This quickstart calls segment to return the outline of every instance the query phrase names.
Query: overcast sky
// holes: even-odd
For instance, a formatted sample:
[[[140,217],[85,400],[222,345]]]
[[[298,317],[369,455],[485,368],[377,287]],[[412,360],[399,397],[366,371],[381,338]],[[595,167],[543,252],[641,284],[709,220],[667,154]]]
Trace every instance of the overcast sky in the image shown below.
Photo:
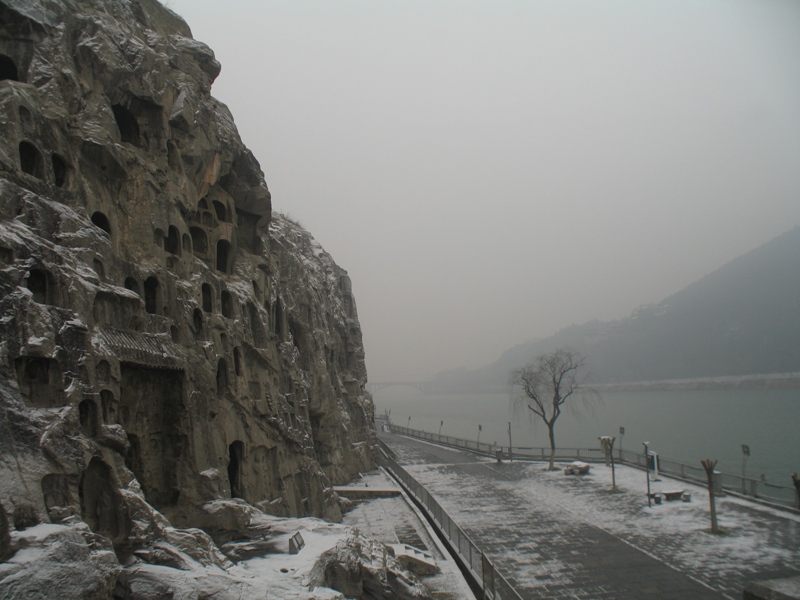
[[[578,322],[626,317],[640,305],[658,302],[736,257],[800,223],[800,3],[796,0],[483,0],[329,0],[165,0],[215,52],[223,68],[211,92],[231,108],[242,138],[261,163],[276,209],[299,220],[352,277],[371,381],[423,379],[440,370],[488,365],[509,347]]]

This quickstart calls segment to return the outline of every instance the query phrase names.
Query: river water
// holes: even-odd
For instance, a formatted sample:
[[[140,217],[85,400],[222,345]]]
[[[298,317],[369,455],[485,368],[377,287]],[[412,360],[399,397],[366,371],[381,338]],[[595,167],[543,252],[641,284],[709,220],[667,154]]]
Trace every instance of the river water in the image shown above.
[[[745,464],[746,476],[756,478],[764,475],[769,482],[791,486],[790,473],[800,472],[800,389],[779,390],[714,390],[626,392],[604,392],[593,398],[576,403],[574,412],[567,408],[556,423],[556,443],[558,447],[598,448],[598,436],[616,435],[615,448],[642,452],[644,441],[662,457],[700,467],[700,460],[706,458],[719,459],[717,470],[741,475],[743,458],[742,444],[748,444],[751,453]],[[513,447],[534,447],[549,446],[546,426],[532,419],[532,413],[523,406],[515,406],[507,394],[425,395],[412,387],[394,386],[373,393],[377,415],[391,410],[392,423],[427,431],[447,435],[474,440],[508,446],[508,422],[510,422]],[[626,433],[620,437],[620,427],[624,427]]]

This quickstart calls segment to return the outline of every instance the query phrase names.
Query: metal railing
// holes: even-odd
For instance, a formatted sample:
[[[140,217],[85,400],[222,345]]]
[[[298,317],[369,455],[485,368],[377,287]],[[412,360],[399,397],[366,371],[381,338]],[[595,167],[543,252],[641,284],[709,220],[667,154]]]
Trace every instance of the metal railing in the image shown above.
[[[456,523],[422,484],[421,484],[394,460],[392,451],[380,440],[380,445],[384,452],[386,467],[426,512],[435,525],[448,542],[473,580],[482,590],[484,599],[493,600],[523,600],[519,594],[496,568],[488,557]]]
[[[494,457],[499,450],[504,458],[509,458],[525,460],[549,460],[551,451],[549,447],[510,447],[484,443],[412,429],[405,427],[389,424],[390,431],[443,445],[466,450]],[[800,499],[794,486],[782,485],[726,473],[718,473],[723,491],[736,495],[791,508],[800,508]],[[665,475],[692,483],[706,485],[707,481],[705,472],[702,467],[670,460],[659,456],[659,471]],[[555,461],[578,460],[590,462],[605,461],[605,453],[600,448],[557,448],[555,452]],[[614,450],[615,458],[622,463],[645,468],[647,463],[643,453],[619,450]]]

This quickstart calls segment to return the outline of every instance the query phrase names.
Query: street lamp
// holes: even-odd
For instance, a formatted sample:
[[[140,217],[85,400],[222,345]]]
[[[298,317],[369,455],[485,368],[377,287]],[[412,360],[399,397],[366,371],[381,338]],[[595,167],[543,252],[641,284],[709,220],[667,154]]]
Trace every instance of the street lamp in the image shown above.
[[[411,416],[409,416],[408,419],[407,425],[407,429],[410,429],[410,424]]]
[[[746,444],[742,444],[741,446],[743,454],[742,465],[742,492],[746,494],[746,473],[746,462],[750,455],[750,447]]]
[[[622,451],[623,438],[625,433],[625,427],[620,425],[619,430],[620,439],[619,450],[619,460],[621,461],[623,460]]]
[[[440,421],[439,433],[439,437],[441,437],[441,432],[443,424],[443,420]]]
[[[649,442],[643,442],[644,450],[646,471],[647,485],[647,489],[648,507],[651,507],[651,501],[650,478],[650,470],[649,455],[648,448]]]

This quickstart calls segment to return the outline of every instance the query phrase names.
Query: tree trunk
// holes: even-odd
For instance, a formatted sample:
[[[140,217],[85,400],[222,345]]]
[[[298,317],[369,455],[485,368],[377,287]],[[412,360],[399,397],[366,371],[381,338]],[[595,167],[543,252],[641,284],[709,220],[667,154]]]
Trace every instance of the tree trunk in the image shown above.
[[[554,463],[555,451],[556,449],[554,431],[554,424],[548,424],[551,451],[548,470],[555,470]]]
[[[713,485],[713,479],[714,469],[718,461],[706,459],[701,461],[701,463],[705,470],[707,475],[707,482],[708,486],[710,507],[711,525],[711,533],[720,533],[718,525],[717,518]]]

